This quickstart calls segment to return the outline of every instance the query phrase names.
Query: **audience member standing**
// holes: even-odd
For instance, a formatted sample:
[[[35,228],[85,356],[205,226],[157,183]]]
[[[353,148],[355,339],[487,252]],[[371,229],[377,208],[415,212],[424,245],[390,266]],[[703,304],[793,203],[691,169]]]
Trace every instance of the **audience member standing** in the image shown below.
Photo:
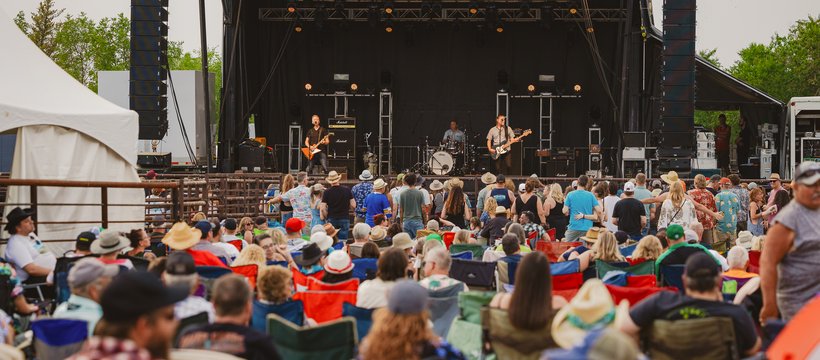
[[[677,181],[671,184],[668,198],[664,200],[658,222],[658,228],[668,228],[670,224],[678,224],[687,229],[690,224],[697,221],[695,213],[695,208],[691,200],[686,199],[683,188],[680,182]]]
[[[496,175],[496,182],[494,187],[488,192],[487,197],[492,197],[496,200],[497,206],[502,206],[506,209],[511,209],[515,195],[513,191],[506,187],[506,177],[502,174]]]
[[[373,192],[373,175],[365,168],[359,176],[360,182],[352,187],[351,190],[356,205],[355,210],[355,223],[364,222],[367,214],[366,209],[364,205],[366,196]]]
[[[467,222],[472,215],[465,195],[461,187],[456,186],[451,189],[444,203],[441,215],[441,219],[445,220],[461,229],[467,228]]]
[[[642,236],[642,232],[647,222],[647,217],[644,205],[638,200],[634,198],[635,190],[635,185],[627,181],[624,185],[623,198],[618,201],[615,205],[612,214],[612,222],[617,226],[617,230],[626,232],[632,240],[640,240]]]
[[[619,188],[618,184],[613,181],[608,181],[610,182],[606,183],[608,196],[602,197],[600,202],[604,211],[605,215],[605,220],[603,223],[606,228],[611,232],[614,233],[618,231],[618,227],[617,224],[614,224],[612,219],[615,206],[617,202],[619,202],[620,198],[617,194]]]
[[[602,209],[594,195],[585,189],[589,184],[590,180],[585,174],[579,177],[576,189],[568,194],[564,203],[563,209],[563,213],[569,217],[569,225],[565,233],[564,241],[573,242],[585,234],[593,225],[593,221],[599,220]]]
[[[296,178],[297,186],[272,199],[271,202],[284,201],[282,202],[290,203],[293,209],[292,215],[297,218],[308,224],[312,224],[312,211],[310,208],[310,204],[312,189],[307,186],[309,179],[307,172],[298,172]]]
[[[517,197],[513,205],[512,212],[514,215],[513,221],[517,221],[517,217],[526,210],[537,216],[529,220],[536,224],[541,224],[546,222],[546,213],[542,203],[536,194],[536,189],[539,184],[538,180],[535,178],[528,178],[524,184],[524,192]]]
[[[779,192],[784,190],[782,184],[780,176],[778,173],[772,173],[769,179],[771,188],[766,206],[763,210],[767,210],[771,207],[776,204],[775,202],[776,194]],[[771,223],[778,210],[775,206],[773,214],[772,212],[768,217],[768,222]]]
[[[715,198],[717,209],[725,216],[716,224],[716,234],[712,248],[721,253],[725,253],[729,247],[733,244],[736,238],[737,224],[737,214],[740,208],[740,203],[737,196],[730,190],[732,184],[728,178],[721,178],[720,183],[722,190]]]
[[[401,218],[404,231],[411,235],[411,239],[416,237],[416,231],[423,229],[423,223],[424,219],[423,215],[424,197],[423,193],[412,186],[416,183],[416,175],[412,173],[404,176],[404,183],[409,187],[398,194],[399,199],[398,204],[399,212],[398,216]]]
[[[567,215],[563,213],[564,201],[564,195],[563,190],[559,183],[554,183],[544,188],[545,197],[543,206],[547,216],[546,221],[549,226],[555,229],[555,239],[559,240],[564,238],[569,219]]]
[[[341,176],[335,171],[330,171],[326,179],[331,185],[324,193],[321,207],[322,213],[327,219],[329,223],[339,230],[338,237],[340,241],[347,241],[348,235],[350,228],[350,223],[349,212],[357,207],[350,188],[340,185]]]
[[[731,174],[727,177],[731,182],[731,186],[729,190],[737,196],[740,207],[737,214],[737,231],[742,231],[747,230],[747,222],[749,217],[750,203],[750,196],[749,191],[740,186],[740,177],[736,174]]]
[[[689,194],[694,201],[706,207],[713,212],[717,212],[714,195],[712,193],[707,187],[707,182],[705,176],[701,174],[697,174],[694,179],[694,189],[690,190]],[[713,244],[715,222],[714,218],[710,215],[702,211],[697,211],[696,216],[698,221],[702,226],[704,230],[701,239],[701,243],[709,245]]]
[[[381,179],[377,179],[373,184],[373,192],[367,195],[365,198],[363,206],[366,212],[365,221],[368,225],[372,227],[377,225],[374,220],[374,217],[380,214],[384,215],[386,217],[390,217],[392,213],[391,207],[386,194],[384,192],[387,186],[386,182]]]
[[[476,210],[479,211],[484,209],[484,203],[489,192],[493,187],[496,180],[496,176],[489,172],[487,172],[482,175],[480,179],[484,186],[477,194],[477,199]]]
[[[650,190],[646,188],[646,176],[643,172],[636,175],[634,198],[640,201],[646,199],[651,198],[652,194]],[[652,204],[644,204],[645,212],[647,219],[647,224],[641,233],[644,235],[649,235],[649,223],[654,205]]]

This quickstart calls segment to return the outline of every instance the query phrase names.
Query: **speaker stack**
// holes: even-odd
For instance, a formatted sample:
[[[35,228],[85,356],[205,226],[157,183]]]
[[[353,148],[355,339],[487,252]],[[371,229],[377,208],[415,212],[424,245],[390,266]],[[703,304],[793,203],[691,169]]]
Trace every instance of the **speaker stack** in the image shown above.
[[[694,140],[695,80],[695,52],[696,0],[665,0],[663,10],[662,88],[661,129],[657,152],[659,171],[666,172],[672,170],[684,174],[691,172],[691,162]]]
[[[139,116],[139,140],[158,140],[163,139],[168,129],[167,112],[167,67],[168,0],[131,0],[130,74],[129,93],[130,109],[136,111]]]
[[[334,134],[331,138],[328,147],[328,158],[330,170],[336,170],[337,172],[349,174],[348,178],[353,178],[353,175],[357,173],[356,168],[356,118],[344,117],[342,118],[332,118],[328,120],[328,131]]]

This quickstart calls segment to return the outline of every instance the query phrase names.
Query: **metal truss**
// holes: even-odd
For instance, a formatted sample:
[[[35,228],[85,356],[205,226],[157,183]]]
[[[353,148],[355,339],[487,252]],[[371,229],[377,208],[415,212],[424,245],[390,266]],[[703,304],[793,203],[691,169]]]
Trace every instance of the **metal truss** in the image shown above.
[[[483,22],[496,19],[508,22],[533,22],[542,20],[542,10],[538,8],[522,11],[517,8],[495,8],[489,16],[487,9],[481,9],[475,14],[471,14],[467,8],[443,8],[439,11],[425,10],[418,8],[396,8],[389,18],[393,21],[409,22],[434,21],[447,22],[451,21],[474,22]],[[592,22],[622,22],[626,20],[626,9],[620,9],[612,8],[608,9],[598,8],[585,10],[580,8],[574,15],[568,8],[552,8],[552,17],[553,21],[579,22],[585,22],[587,11]],[[349,3],[343,11],[337,11],[332,8],[326,8],[322,17],[327,20],[368,21],[370,12],[374,10],[378,12],[379,19],[388,19],[380,7],[364,7],[356,3],[352,8]],[[316,8],[298,8],[292,13],[285,8],[259,8],[259,20],[264,21],[291,21],[297,18],[303,21],[315,21],[317,13]]]

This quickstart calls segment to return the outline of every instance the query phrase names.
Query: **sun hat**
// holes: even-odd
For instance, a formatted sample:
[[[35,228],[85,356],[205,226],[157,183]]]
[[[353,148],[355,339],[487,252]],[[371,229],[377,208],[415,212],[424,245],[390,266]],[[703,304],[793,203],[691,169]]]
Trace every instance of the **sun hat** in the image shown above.
[[[634,341],[627,335],[622,332],[619,329],[607,328],[598,329],[592,330],[584,337],[583,342],[569,349],[556,348],[546,350],[541,357],[553,360],[572,360],[583,359],[598,360],[602,359],[611,360],[633,360],[637,359],[640,352]]]
[[[311,187],[311,191],[314,192],[321,192],[326,190],[325,186],[324,185],[320,183],[316,183]]]
[[[431,189],[429,190],[436,191],[441,190],[445,187],[444,186],[440,181],[436,179],[437,180],[432,181],[429,187]]]
[[[373,184],[373,189],[376,190],[385,188],[387,184],[386,183],[383,179],[379,178],[380,179],[376,179]]]
[[[656,179],[652,181],[651,186],[654,188],[660,188],[662,185],[661,181]]]
[[[496,215],[504,213],[505,214],[507,213],[507,209],[503,206],[497,206],[495,210],[495,213]]]
[[[694,230],[687,228],[688,229],[684,229],[684,237],[687,242],[691,243],[695,243],[699,242],[699,238],[697,234]]]
[[[631,182],[626,182],[623,189],[625,193],[630,193],[635,191],[635,184]]]
[[[598,239],[600,235],[605,229],[604,229],[600,227],[591,227],[586,233],[584,236],[580,237],[580,239],[586,242],[591,243],[595,243]]]
[[[526,189],[526,184],[524,183],[520,183],[518,187],[518,191],[521,193],[524,193]]]
[[[314,243],[318,245],[321,251],[325,251],[329,249],[333,245],[333,241],[332,237],[328,236],[324,231],[320,231],[315,233],[310,236],[310,243]],[[321,225],[316,225],[319,226]]]
[[[750,250],[752,247],[753,240],[754,236],[753,235],[750,231],[747,231],[743,230],[745,231],[740,231],[737,236],[736,243],[736,245],[740,246],[746,249],[746,250]]]
[[[130,246],[130,241],[119,231],[109,229],[102,232],[101,233],[98,239],[92,242],[90,250],[94,254],[109,254],[126,248]]]
[[[397,248],[403,250],[410,248],[414,246],[413,241],[410,237],[408,233],[404,232],[401,232],[392,237],[392,247]]]
[[[109,322],[120,323],[133,321],[156,310],[172,305],[188,297],[190,289],[183,287],[166,287],[157,276],[147,272],[137,271],[128,271],[116,276],[103,292],[99,301],[103,314],[102,318]]]
[[[27,218],[30,217],[36,213],[35,211],[29,208],[23,209],[16,207],[6,216],[7,220],[7,224],[5,226],[5,230],[8,231],[15,228],[21,222]]]
[[[428,305],[428,291],[416,282],[411,280],[399,280],[393,287],[388,294],[387,305],[388,310],[395,314],[415,314],[420,313],[426,309]]]
[[[495,183],[496,181],[496,176],[489,172],[485,172],[481,177],[481,182],[486,185],[490,185]]]
[[[678,224],[671,224],[667,227],[666,231],[666,235],[668,239],[674,240],[678,240],[684,237],[686,235],[682,226]]]
[[[176,251],[167,256],[165,272],[170,275],[190,275],[196,273],[196,265],[192,255],[186,252],[180,251]]]
[[[338,233],[338,229],[334,228],[332,224],[328,223],[327,222],[324,226],[324,230],[327,235],[332,238]]]
[[[769,178],[769,180],[781,180],[779,173],[772,173]]]
[[[373,176],[371,172],[367,169],[364,169],[359,176],[359,180],[366,181],[372,180],[373,178]]]
[[[599,279],[591,279],[586,281],[572,300],[558,311],[553,320],[551,330],[553,338],[558,345],[566,349],[581,343],[588,332],[593,329],[614,326],[618,329],[620,324],[628,314],[629,304],[627,300],[622,300],[616,307],[605,284]]]
[[[83,258],[74,263],[68,273],[68,283],[71,288],[80,288],[102,277],[108,277],[112,278],[118,274],[120,266],[111,264],[105,264],[97,259],[90,257],[86,258]]]
[[[426,224],[426,229],[436,231],[440,230],[440,226],[439,222],[433,219],[430,219]]]
[[[386,233],[385,229],[381,226],[374,226],[371,230],[369,237],[371,241],[379,241],[385,239],[386,235]]]
[[[794,178],[796,182],[802,185],[811,186],[815,184],[820,178],[820,163],[812,161],[805,161],[798,166],[795,171]]]
[[[341,175],[337,172],[334,170],[329,172],[327,178],[326,176],[326,181],[327,181],[332,184],[337,183],[341,180]]]
[[[301,231],[305,226],[305,222],[302,220],[298,218],[292,217],[286,221],[285,226],[286,232],[291,233],[296,233]]]
[[[317,243],[311,242],[301,250],[302,254],[295,257],[294,260],[298,265],[305,266],[309,266],[316,263],[323,255],[325,253],[320,248]]]
[[[679,177],[677,172],[675,171],[670,171],[666,174],[661,174],[661,179],[668,184],[671,185],[675,182],[679,181]]]
[[[349,255],[344,251],[334,251],[327,257],[326,262],[324,268],[327,273],[336,274],[342,274],[350,272],[355,266],[352,261]]]
[[[188,225],[183,222],[178,222],[171,227],[171,228],[162,239],[162,243],[169,246],[172,250],[185,250],[193,246],[200,241],[201,231],[197,229],[189,227]]]
[[[462,180],[461,179],[457,177],[453,177],[448,180],[449,185],[451,189],[455,187],[461,188],[463,189],[464,184]]]

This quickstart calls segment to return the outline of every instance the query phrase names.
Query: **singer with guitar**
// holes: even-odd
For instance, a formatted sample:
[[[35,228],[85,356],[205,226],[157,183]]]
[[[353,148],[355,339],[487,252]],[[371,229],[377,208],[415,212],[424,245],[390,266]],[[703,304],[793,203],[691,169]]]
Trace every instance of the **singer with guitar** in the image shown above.
[[[526,132],[517,138],[514,135],[513,129],[506,125],[506,116],[501,114],[497,116],[495,126],[490,129],[487,135],[487,147],[494,162],[495,168],[497,174],[505,174],[509,175],[512,167],[512,157],[508,154],[510,145],[519,141],[525,136],[529,134]]]
[[[327,161],[327,145],[329,142],[328,133],[326,129],[320,126],[320,117],[314,114],[312,117],[312,127],[307,131],[307,135],[305,139],[305,145],[311,153],[306,170],[310,174],[315,164],[322,167],[322,174],[328,174]],[[319,152],[315,152],[315,150],[319,150]]]

